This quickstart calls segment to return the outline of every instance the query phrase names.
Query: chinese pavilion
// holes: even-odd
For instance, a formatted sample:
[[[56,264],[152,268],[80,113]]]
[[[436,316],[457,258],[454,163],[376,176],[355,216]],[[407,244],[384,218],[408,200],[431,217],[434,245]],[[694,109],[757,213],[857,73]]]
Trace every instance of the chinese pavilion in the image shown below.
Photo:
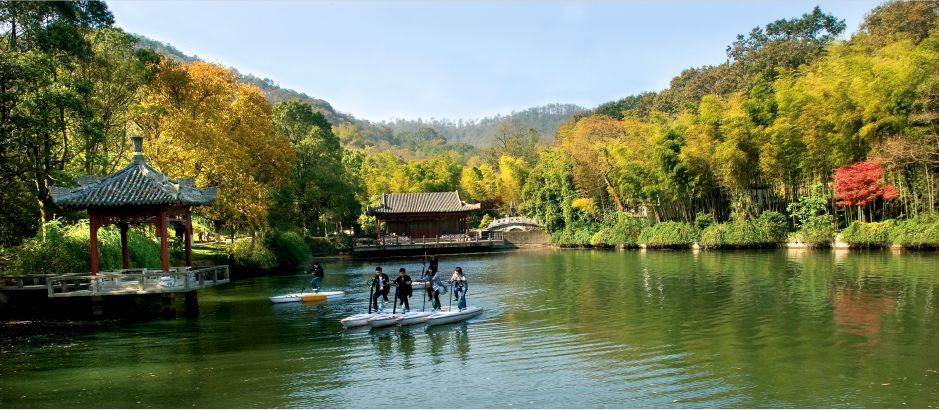
[[[173,179],[149,166],[142,152],[142,137],[132,137],[135,153],[130,164],[115,173],[102,178],[90,177],[81,177],[77,188],[51,187],[50,192],[54,204],[67,208],[87,209],[90,221],[90,241],[89,252],[91,275],[99,273],[99,261],[97,233],[100,227],[114,223],[120,228],[123,269],[130,268],[127,233],[130,224],[154,224],[160,243],[161,270],[169,273],[169,254],[167,232],[170,223],[182,224],[184,234],[186,266],[192,266],[192,233],[191,212],[193,206],[212,204],[216,200],[216,187],[194,188],[194,178]]]

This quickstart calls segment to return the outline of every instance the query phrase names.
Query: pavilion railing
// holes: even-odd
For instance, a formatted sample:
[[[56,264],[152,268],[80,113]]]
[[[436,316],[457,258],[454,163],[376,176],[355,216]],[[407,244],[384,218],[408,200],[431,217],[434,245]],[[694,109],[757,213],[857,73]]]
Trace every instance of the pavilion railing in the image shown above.
[[[113,272],[101,272],[96,275],[66,275],[51,277],[46,280],[46,284],[49,297],[83,296],[186,292],[230,282],[229,270],[227,264],[218,266],[204,267],[191,269],[186,267],[174,268],[168,273],[161,270],[130,269]]]

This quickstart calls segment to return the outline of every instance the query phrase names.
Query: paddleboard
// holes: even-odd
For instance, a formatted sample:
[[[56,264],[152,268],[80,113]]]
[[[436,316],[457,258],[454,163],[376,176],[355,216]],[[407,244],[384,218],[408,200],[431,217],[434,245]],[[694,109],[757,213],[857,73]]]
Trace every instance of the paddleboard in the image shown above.
[[[368,313],[358,314],[346,317],[340,320],[340,323],[346,328],[356,327],[368,325],[368,320],[376,316],[384,314],[380,313],[374,312],[376,313]]]
[[[475,306],[470,306],[462,310],[453,309],[434,312],[427,320],[426,322],[428,326],[447,324],[462,321],[480,314],[483,309]]]
[[[396,314],[382,313],[384,314],[379,314],[368,319],[368,325],[373,328],[377,328],[389,326],[397,324],[400,314]]]
[[[432,314],[432,312],[409,312],[398,317],[397,321],[400,326],[405,326],[422,323],[428,320],[428,319]]]
[[[316,302],[344,297],[345,292],[341,291],[328,291],[326,292],[321,292],[315,293],[311,292],[297,293],[293,293],[269,297],[270,301],[274,303],[301,302]]]

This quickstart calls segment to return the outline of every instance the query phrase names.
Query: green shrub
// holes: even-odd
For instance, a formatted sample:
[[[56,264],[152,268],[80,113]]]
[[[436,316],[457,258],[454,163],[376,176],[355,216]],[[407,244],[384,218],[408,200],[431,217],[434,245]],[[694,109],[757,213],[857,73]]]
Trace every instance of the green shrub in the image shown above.
[[[551,233],[550,238],[551,243],[562,245],[589,245],[593,237],[597,231],[596,227],[586,224],[582,224],[572,227],[568,227],[563,230],[554,232]]]
[[[690,224],[679,222],[662,222],[655,225],[643,229],[639,236],[638,241],[652,248],[674,248],[689,247],[696,241],[698,234],[698,230]]]
[[[813,247],[830,247],[834,237],[834,230],[830,224],[821,224],[817,225],[803,225],[803,227],[789,236],[790,241],[803,243],[808,246]]]
[[[327,239],[334,249],[340,252],[349,252],[353,250],[354,244],[354,238],[351,236],[344,233],[341,233],[337,235],[331,235],[327,237]]]
[[[637,246],[640,233],[645,226],[645,220],[623,212],[617,212],[608,215],[604,222],[604,227],[602,228],[591,237],[589,243],[593,245],[616,245]]]
[[[939,214],[926,214],[898,222],[892,228],[890,234],[890,239],[893,244],[897,244],[909,248],[917,249],[930,248],[939,248]]]
[[[848,243],[851,247],[866,248],[889,247],[891,244],[891,231],[895,224],[894,220],[886,220],[888,221],[867,223],[856,221],[851,224],[841,232],[841,240]]]
[[[714,223],[714,219],[710,214],[702,213],[697,213],[695,217],[694,226],[700,231],[702,231]]]
[[[786,240],[786,220],[781,214],[774,212],[765,212],[755,221],[731,221],[726,223],[711,225],[701,233],[699,245],[706,248],[760,248],[776,246]]]
[[[274,254],[264,246],[261,240],[247,240],[237,241],[233,244],[228,244],[229,259],[235,268],[250,269],[270,269],[277,266],[277,260]]]
[[[16,256],[9,269],[11,274],[48,274],[81,273],[90,271],[89,251],[90,231],[87,220],[71,225],[65,225],[56,220],[45,224],[46,234],[45,242],[37,237],[28,240],[15,251]],[[131,267],[160,268],[160,245],[135,228],[128,231],[128,250]],[[120,230],[111,224],[98,230],[99,270],[104,271],[122,269]]]
[[[282,267],[293,267],[306,262],[311,258],[311,251],[303,237],[299,232],[293,231],[274,231],[267,234],[264,238],[264,244],[274,255],[278,265]]]
[[[727,245],[728,239],[729,222],[724,224],[713,224],[708,226],[701,232],[699,241],[698,242],[702,247],[711,248],[719,248]]]
[[[757,220],[757,224],[764,230],[768,237],[768,242],[779,243],[783,243],[787,241],[789,227],[786,217],[781,213],[773,211],[764,211]]]
[[[327,237],[316,237],[307,239],[307,243],[313,255],[335,255],[341,252],[348,252],[352,251],[354,245],[355,239],[351,236],[342,233],[337,235],[331,235]]]

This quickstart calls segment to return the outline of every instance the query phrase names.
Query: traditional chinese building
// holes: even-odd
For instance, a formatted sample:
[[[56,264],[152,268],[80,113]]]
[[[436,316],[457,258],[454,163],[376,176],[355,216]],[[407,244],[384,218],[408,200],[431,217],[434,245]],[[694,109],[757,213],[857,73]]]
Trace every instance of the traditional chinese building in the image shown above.
[[[432,238],[444,235],[463,234],[467,233],[467,217],[470,211],[481,209],[479,204],[468,204],[460,199],[458,192],[407,193],[383,194],[380,205],[375,207],[368,207],[366,213],[376,217],[376,225],[384,228],[385,233],[414,238]],[[377,236],[381,237],[382,233],[380,228]]]
[[[115,173],[102,178],[90,177],[79,178],[79,186],[75,188],[51,187],[52,202],[60,207],[87,209],[90,222],[90,237],[89,254],[91,274],[96,275],[99,271],[99,261],[97,232],[103,225],[116,224],[120,227],[123,269],[129,268],[130,262],[127,243],[127,232],[130,224],[153,224],[160,239],[161,270],[166,273],[170,271],[167,231],[170,224],[182,224],[184,234],[186,266],[192,266],[192,231],[191,214],[193,206],[212,204],[216,198],[216,187],[196,188],[192,178],[173,179],[151,167],[147,162],[142,152],[142,137],[132,137],[136,152],[130,164]]]

